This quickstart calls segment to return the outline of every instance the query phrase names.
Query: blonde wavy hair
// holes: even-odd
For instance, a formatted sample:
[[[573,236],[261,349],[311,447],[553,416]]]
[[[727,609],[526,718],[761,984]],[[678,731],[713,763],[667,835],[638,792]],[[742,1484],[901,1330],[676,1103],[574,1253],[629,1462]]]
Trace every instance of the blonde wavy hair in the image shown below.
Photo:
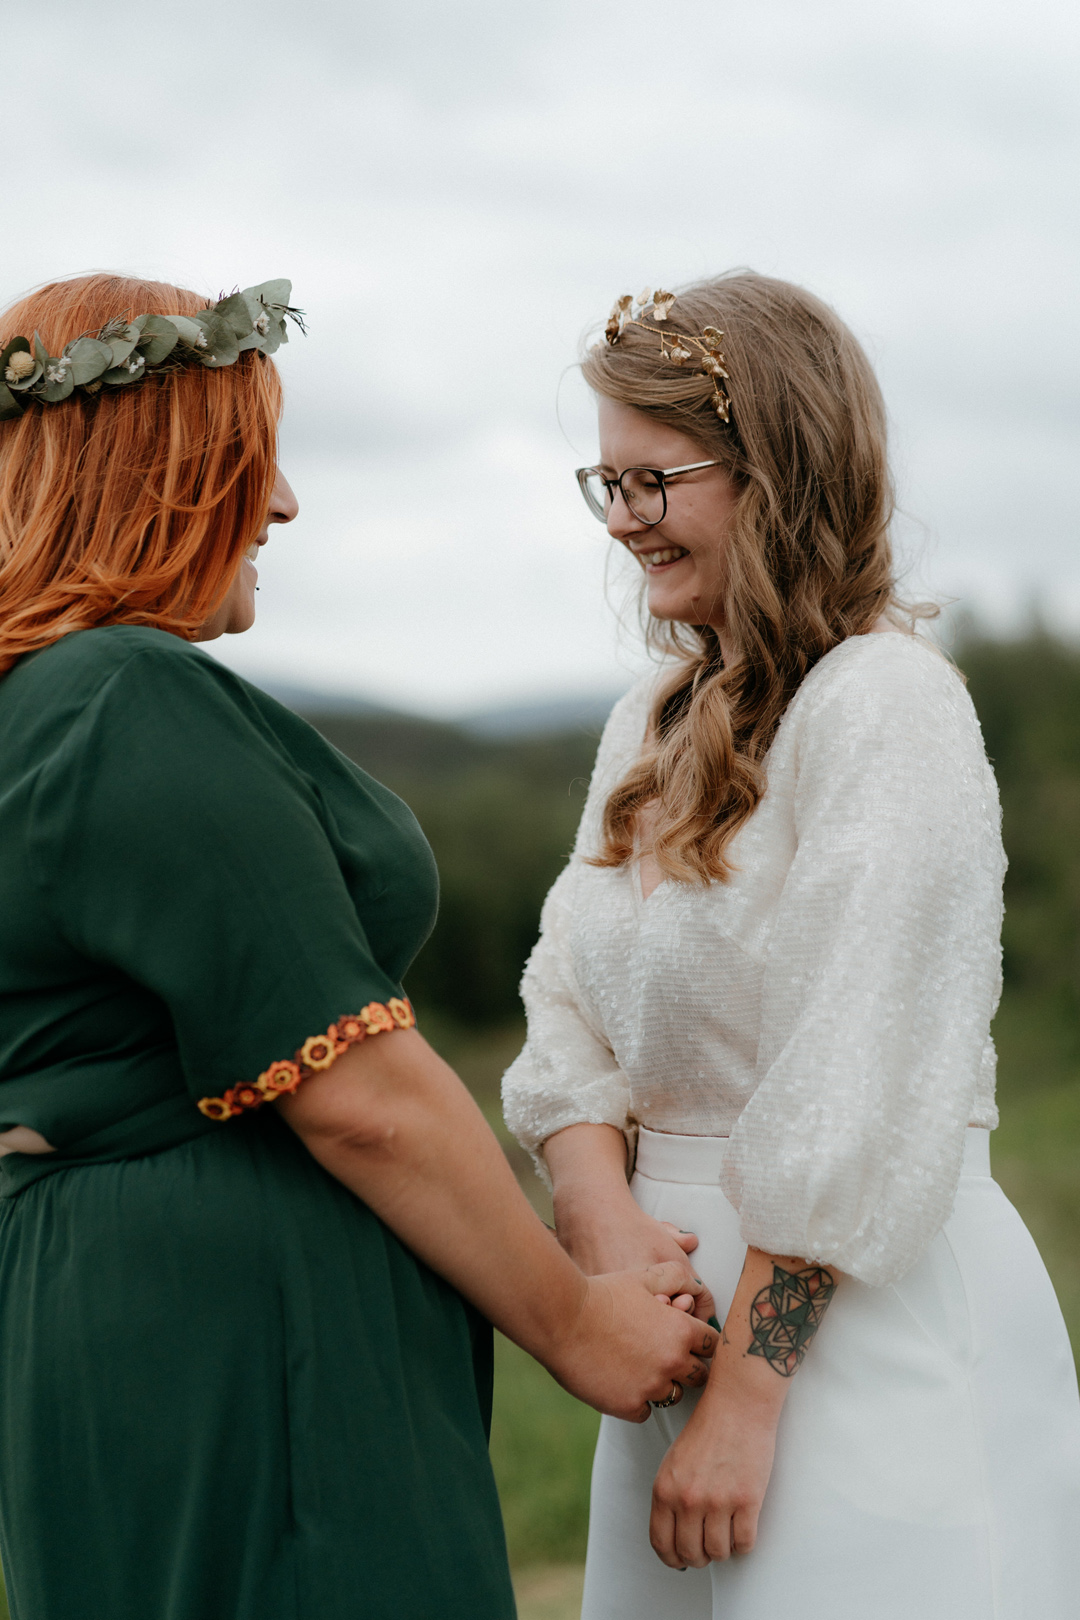
[[[736,488],[736,502],[725,536],[724,623],[738,656],[725,666],[715,629],[648,620],[649,642],[678,661],[655,698],[645,752],[607,799],[598,866],[619,867],[634,858],[639,811],[655,804],[652,851],[665,877],[706,884],[730,875],[729,846],[765,794],[765,757],[783,713],[810,669],[844,638],[869,632],[883,616],[908,627],[937,610],[903,605],[897,598],[889,530],[895,502],[887,457],[886,413],[877,380],[861,345],[829,306],[796,285],[741,270],[683,288],[663,329],[628,327],[615,347],[602,341],[587,350],[581,369],[593,392],[634,408],[698,442],[705,458],[718,460]],[[730,426],[718,419],[710,377],[660,360],[659,330],[699,334],[709,325],[722,329],[732,408]]]

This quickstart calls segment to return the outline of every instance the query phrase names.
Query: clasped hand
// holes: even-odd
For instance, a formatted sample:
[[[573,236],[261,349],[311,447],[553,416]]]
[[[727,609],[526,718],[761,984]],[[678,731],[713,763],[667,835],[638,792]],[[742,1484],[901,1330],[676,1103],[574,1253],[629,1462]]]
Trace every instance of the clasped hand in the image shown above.
[[[685,1380],[689,1387],[708,1385],[685,1427],[670,1447],[655,1480],[649,1537],[659,1558],[671,1568],[700,1567],[754,1547],[760,1511],[772,1469],[776,1429],[787,1381],[776,1377],[762,1362],[753,1363],[719,1335],[710,1374]],[[654,1270],[686,1262],[699,1243],[696,1235],[652,1218],[638,1206],[623,1183],[612,1177],[605,1185],[564,1182],[554,1201],[560,1242],[588,1275],[652,1264]],[[702,1319],[715,1318],[713,1300],[707,1289],[691,1294],[673,1285],[672,1303]]]
[[[654,1484],[650,1540],[660,1560],[672,1568],[699,1567],[752,1549],[756,1540],[758,1519],[773,1465],[776,1427],[787,1385],[760,1362],[750,1363],[719,1335],[710,1373],[683,1380],[691,1388],[709,1383],[688,1422],[667,1452]],[[696,1235],[650,1217],[628,1198],[612,1211],[593,1205],[588,1221],[565,1220],[559,1237],[584,1271],[655,1263],[649,1275],[665,1274],[698,1246]],[[674,1292],[671,1303],[700,1317],[712,1317],[715,1307],[707,1288],[696,1293]]]
[[[671,1297],[687,1299],[694,1306],[702,1296],[711,1300],[703,1285],[691,1276],[684,1258],[631,1271],[621,1271],[588,1278],[576,1327],[564,1335],[556,1356],[547,1362],[552,1373],[573,1393],[605,1413],[630,1421],[644,1422],[650,1414],[649,1402],[666,1402],[675,1387],[702,1387],[708,1379],[708,1359],[715,1349],[720,1335],[690,1311],[672,1310]]]
[[[759,1518],[773,1464],[779,1404],[751,1399],[736,1377],[726,1377],[726,1346],[722,1344],[715,1360],[709,1388],[666,1454],[654,1482],[649,1539],[660,1560],[671,1568],[702,1567],[715,1560],[726,1560],[731,1554],[749,1552],[755,1544]]]

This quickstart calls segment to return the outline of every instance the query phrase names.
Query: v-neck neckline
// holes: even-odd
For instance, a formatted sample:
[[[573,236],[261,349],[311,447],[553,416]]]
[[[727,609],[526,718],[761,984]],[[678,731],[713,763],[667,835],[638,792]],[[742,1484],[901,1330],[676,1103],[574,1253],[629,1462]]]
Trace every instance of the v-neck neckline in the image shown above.
[[[641,856],[635,856],[633,863],[633,880],[636,898],[640,906],[644,907],[654,899],[660,889],[664,888],[669,880],[662,876],[646,896],[642,876]]]

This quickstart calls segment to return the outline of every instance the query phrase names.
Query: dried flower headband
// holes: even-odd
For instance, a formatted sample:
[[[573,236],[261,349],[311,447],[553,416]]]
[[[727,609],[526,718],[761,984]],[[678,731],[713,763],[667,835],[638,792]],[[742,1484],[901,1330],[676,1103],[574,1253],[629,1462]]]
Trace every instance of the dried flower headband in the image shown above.
[[[95,334],[84,334],[67,343],[58,358],[49,355],[38,333],[31,340],[17,335],[0,352],[0,421],[18,418],[31,400],[53,405],[67,399],[76,388],[95,395],[103,386],[125,386],[144,378],[151,370],[168,371],[193,360],[210,369],[232,365],[242,352],[253,349],[268,355],[287,341],[286,319],[292,320],[304,332],[303,313],[290,306],[291,281],[273,280],[224,297],[193,316],[144,314],[129,322],[124,316],[110,321]]]
[[[658,324],[666,322],[677,296],[667,291],[646,289],[635,299],[630,295],[624,295],[617,300],[606,323],[604,335],[608,344],[614,346],[619,342],[627,326],[635,326],[660,337],[660,358],[678,366],[684,366],[695,358],[695,350],[700,357],[696,368],[710,376],[713,387],[713,403],[717,414],[724,423],[730,423],[731,399],[723,385],[729,379],[721,346],[725,334],[714,326],[706,326],[699,337],[676,331],[657,331]],[[641,318],[651,311],[652,324],[648,324]]]

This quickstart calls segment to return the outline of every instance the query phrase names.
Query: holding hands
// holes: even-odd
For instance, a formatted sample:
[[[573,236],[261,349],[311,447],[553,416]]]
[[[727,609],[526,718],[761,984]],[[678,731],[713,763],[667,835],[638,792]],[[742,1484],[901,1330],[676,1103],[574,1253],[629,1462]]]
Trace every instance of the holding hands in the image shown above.
[[[408,1246],[476,1305],[496,1326],[538,1358],[569,1391],[604,1412],[631,1421],[645,1421],[650,1401],[664,1403],[681,1387],[702,1387],[720,1334],[705,1320],[714,1312],[710,1294],[692,1272],[684,1248],[654,1223],[658,1236],[651,1246],[625,1244],[597,1268],[606,1274],[584,1276],[526,1202],[498,1144],[463,1085],[413,1028],[382,1042],[364,1042],[275,1104],[318,1162],[373,1209]],[[621,1134],[603,1127],[615,1139],[625,1162]]]
[[[663,1563],[673,1568],[698,1567],[752,1550],[773,1463],[777,1425],[793,1377],[836,1289],[833,1272],[800,1259],[750,1249],[708,1373],[683,1379],[673,1374],[676,1384],[705,1388],[693,1412],[668,1451],[654,1481],[650,1542]],[[554,1181],[554,1202],[558,1239],[583,1270],[592,1276],[615,1267],[652,1266],[648,1278],[673,1277],[666,1289],[673,1304],[699,1318],[713,1317],[713,1298],[699,1281],[684,1283],[686,1256],[698,1246],[696,1236],[648,1216],[633,1199],[626,1180],[623,1135],[609,1126],[577,1125],[550,1137],[544,1148]],[[655,1405],[676,1404],[653,1396]]]
[[[649,1540],[660,1559],[671,1568],[699,1567],[752,1549],[757,1538],[758,1520],[772,1470],[777,1424],[792,1381],[835,1291],[835,1275],[827,1268],[750,1248],[722,1333],[709,1384],[685,1428],[670,1447],[654,1482]]]
[[[707,1301],[711,1309],[711,1297],[682,1258],[639,1269],[585,1278],[581,1308],[575,1323],[563,1336],[555,1352],[544,1358],[551,1372],[569,1391],[603,1412],[629,1421],[642,1422],[649,1418],[650,1402],[667,1403],[675,1387],[702,1387],[708,1379],[708,1359],[716,1349],[719,1333],[686,1310],[671,1310],[672,1296],[691,1302]]]
[[[698,1237],[667,1222],[656,1221],[637,1205],[626,1181],[626,1149],[622,1133],[607,1125],[579,1125],[567,1128],[547,1140],[545,1152],[553,1180],[556,1230],[561,1245],[587,1276],[672,1262],[689,1272],[685,1257],[697,1248]],[[688,1289],[677,1285],[670,1302],[706,1321],[715,1316],[715,1304],[707,1288]]]

